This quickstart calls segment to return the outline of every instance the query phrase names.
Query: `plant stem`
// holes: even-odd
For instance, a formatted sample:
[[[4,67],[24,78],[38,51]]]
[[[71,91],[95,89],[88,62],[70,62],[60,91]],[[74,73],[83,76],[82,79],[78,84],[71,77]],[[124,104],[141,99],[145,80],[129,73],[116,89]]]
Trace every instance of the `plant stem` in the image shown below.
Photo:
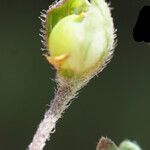
[[[56,92],[55,95],[54,99],[52,101],[49,109],[45,114],[44,118],[41,122],[33,138],[33,140],[31,144],[29,145],[28,150],[43,150],[44,146],[46,145],[46,141],[50,139],[50,134],[55,132],[55,129],[56,123],[61,116],[64,111],[69,105],[70,100],[76,96],[77,92],[81,87],[78,83],[77,85],[76,82],[72,82],[71,80],[66,80],[58,78],[60,80],[57,80],[58,84],[58,87]]]

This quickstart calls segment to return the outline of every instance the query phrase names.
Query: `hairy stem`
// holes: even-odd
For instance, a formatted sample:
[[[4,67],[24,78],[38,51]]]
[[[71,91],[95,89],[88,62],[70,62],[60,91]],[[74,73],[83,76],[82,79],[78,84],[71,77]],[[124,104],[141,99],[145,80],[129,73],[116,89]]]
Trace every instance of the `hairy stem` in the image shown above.
[[[59,118],[61,118],[61,116],[63,112],[69,105],[70,100],[76,96],[77,92],[82,86],[78,84],[76,83],[78,82],[72,82],[72,80],[66,80],[58,78],[60,80],[56,80],[58,81],[58,87],[56,92],[55,95],[54,99],[52,101],[49,109],[45,114],[44,118],[41,122],[33,138],[33,140],[31,144],[29,145],[28,150],[43,150],[44,146],[46,145],[46,141],[49,140],[50,136],[50,134],[54,132],[55,130],[56,123]]]

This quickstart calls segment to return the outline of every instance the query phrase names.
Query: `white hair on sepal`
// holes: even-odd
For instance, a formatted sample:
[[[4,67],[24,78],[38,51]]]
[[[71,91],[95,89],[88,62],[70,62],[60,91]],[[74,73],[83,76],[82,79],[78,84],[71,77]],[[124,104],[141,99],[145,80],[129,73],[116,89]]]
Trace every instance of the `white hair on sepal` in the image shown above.
[[[55,9],[56,8],[60,6],[64,3],[65,3],[66,0],[58,0],[60,1],[57,0],[55,1],[49,6],[49,10]]]
[[[40,19],[42,27],[40,30],[39,36],[42,38],[41,42],[43,46],[41,49],[41,51],[44,51],[48,53],[48,46],[47,42],[48,44],[47,37],[47,33],[46,24],[48,13],[54,9],[58,8],[59,7],[64,3],[67,1],[65,0],[59,0],[59,1],[58,0],[54,1],[49,7],[48,10],[43,9],[40,13],[39,19]]]

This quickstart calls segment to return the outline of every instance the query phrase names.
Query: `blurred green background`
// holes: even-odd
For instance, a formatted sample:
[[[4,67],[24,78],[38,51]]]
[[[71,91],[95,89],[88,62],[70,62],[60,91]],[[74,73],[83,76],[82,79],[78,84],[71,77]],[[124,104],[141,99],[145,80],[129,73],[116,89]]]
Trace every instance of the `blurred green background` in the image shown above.
[[[136,43],[132,37],[132,30],[136,22],[140,9],[145,5],[150,5],[150,1],[128,0],[124,1],[118,0],[112,0],[111,3],[114,8],[113,14],[115,25],[117,29],[118,43],[113,59],[106,69],[101,73],[100,77],[96,77],[81,91],[79,98],[75,99],[72,105],[66,112],[61,120],[57,123],[57,131],[52,136],[51,140],[44,149],[47,150],[91,150],[95,149],[96,143],[101,136],[108,136],[118,144],[124,139],[136,140],[140,144],[144,150],[149,149],[150,145],[149,139],[150,129],[150,46],[145,43]],[[25,150],[30,142],[37,127],[46,109],[48,109],[48,105],[54,94],[55,84],[52,80],[55,76],[55,71],[50,67],[45,58],[41,56],[42,52],[40,50],[41,46],[39,34],[39,30],[41,27],[38,17],[42,8],[47,9],[51,2],[50,0],[32,0],[28,1],[22,0],[15,0],[11,1],[5,0],[0,0],[0,150]]]

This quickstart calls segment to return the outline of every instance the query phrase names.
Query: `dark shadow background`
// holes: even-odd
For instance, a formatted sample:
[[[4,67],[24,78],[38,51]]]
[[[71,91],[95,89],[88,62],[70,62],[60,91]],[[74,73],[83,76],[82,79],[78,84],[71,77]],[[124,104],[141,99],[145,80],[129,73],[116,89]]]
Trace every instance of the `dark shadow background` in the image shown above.
[[[79,98],[75,100],[71,106],[64,115],[57,125],[57,132],[52,136],[51,140],[47,145],[45,150],[91,150],[95,149],[96,143],[101,136],[108,136],[118,144],[124,139],[136,140],[140,144],[144,150],[148,150],[150,146],[149,138],[150,130],[150,46],[145,43],[136,43],[132,37],[132,30],[136,22],[140,9],[145,5],[150,5],[149,1],[130,0],[126,1],[116,0],[111,1],[113,8],[113,14],[115,25],[117,29],[118,43],[113,60],[103,72],[99,78],[95,78],[81,91]],[[49,100],[53,98],[54,88],[55,84],[50,78],[54,78],[55,72],[48,64],[46,60],[41,56],[40,47],[41,49],[40,39],[38,35],[41,26],[38,17],[42,8],[46,9],[51,4],[50,0],[32,0],[28,1],[22,0],[0,0],[0,150],[25,150],[30,142],[39,122],[43,117],[44,111],[48,108]]]

